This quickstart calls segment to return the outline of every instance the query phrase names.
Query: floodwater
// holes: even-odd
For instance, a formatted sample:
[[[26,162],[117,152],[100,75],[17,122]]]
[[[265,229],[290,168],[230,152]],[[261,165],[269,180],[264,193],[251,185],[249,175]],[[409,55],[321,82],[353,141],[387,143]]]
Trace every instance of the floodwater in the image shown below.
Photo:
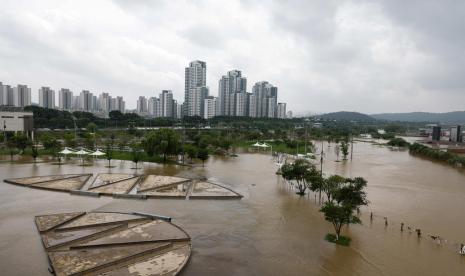
[[[465,256],[458,255],[458,244],[465,241],[465,173],[460,169],[412,156],[406,151],[395,151],[388,148],[360,142],[354,145],[353,161],[336,162],[333,149],[324,144],[325,155],[324,174],[336,173],[352,177],[361,176],[368,180],[368,198],[371,204],[362,210],[363,225],[351,225],[344,233],[353,239],[350,247],[337,246],[324,240],[325,234],[333,231],[331,225],[325,221],[313,194],[303,197],[296,195],[275,173],[277,168],[269,154],[257,153],[242,153],[236,158],[211,157],[204,167],[165,166],[145,163],[139,173],[156,173],[186,177],[206,177],[225,184],[245,196],[242,200],[181,200],[159,199],[140,200],[84,197],[0,183],[0,265],[3,275],[48,275],[46,256],[33,221],[34,215],[85,210],[140,212],[146,212],[171,216],[173,221],[189,233],[193,242],[193,254],[182,275],[465,275]],[[133,172],[131,162],[112,161],[116,168],[105,168],[106,162],[102,160],[92,167],[81,167],[74,164],[57,166],[45,163],[21,164],[0,163],[0,177],[5,178],[68,173]],[[418,239],[415,233],[400,232],[401,221],[407,226],[422,229],[423,237]],[[429,239],[428,234],[439,235],[448,241],[440,245]],[[375,216],[372,223],[368,217],[371,211]],[[384,225],[383,216],[388,217],[388,227]]]

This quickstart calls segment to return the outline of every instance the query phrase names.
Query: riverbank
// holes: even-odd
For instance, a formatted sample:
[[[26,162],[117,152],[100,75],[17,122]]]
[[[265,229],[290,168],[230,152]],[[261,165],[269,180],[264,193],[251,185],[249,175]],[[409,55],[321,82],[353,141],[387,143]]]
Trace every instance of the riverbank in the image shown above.
[[[412,154],[421,156],[435,160],[441,161],[453,165],[461,167],[465,166],[465,156],[458,155],[458,154],[440,150],[441,149],[434,149],[418,143],[415,143],[410,145],[409,149]]]

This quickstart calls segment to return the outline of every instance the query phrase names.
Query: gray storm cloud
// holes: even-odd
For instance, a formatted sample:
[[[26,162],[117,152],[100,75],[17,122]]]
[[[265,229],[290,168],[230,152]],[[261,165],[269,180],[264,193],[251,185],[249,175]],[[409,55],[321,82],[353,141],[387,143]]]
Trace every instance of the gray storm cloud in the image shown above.
[[[177,99],[183,101],[184,68],[192,59],[206,60],[208,69],[207,81],[212,95],[217,95],[218,79],[228,70],[240,69],[248,79],[249,90],[255,81],[267,80],[279,87],[279,100],[288,103],[288,107],[298,113],[351,110],[369,113],[407,111],[435,111],[464,110],[465,98],[464,87],[465,5],[462,1],[252,1],[37,1],[5,0],[0,11],[0,81],[11,84],[24,83],[33,87],[33,100],[37,100],[37,89],[41,86],[50,86],[57,90],[63,86],[77,92],[86,88],[97,94],[103,92],[124,96],[130,108],[135,106],[136,95],[154,96],[164,89],[172,89]]]

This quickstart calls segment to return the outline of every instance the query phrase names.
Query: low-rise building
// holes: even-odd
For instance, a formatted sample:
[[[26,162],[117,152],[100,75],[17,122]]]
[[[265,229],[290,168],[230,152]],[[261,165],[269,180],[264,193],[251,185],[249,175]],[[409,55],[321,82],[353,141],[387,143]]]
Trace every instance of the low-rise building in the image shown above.
[[[27,136],[29,134],[33,135],[33,112],[25,112],[22,108],[6,106],[2,106],[4,107],[0,107],[0,127],[3,132],[25,132]]]

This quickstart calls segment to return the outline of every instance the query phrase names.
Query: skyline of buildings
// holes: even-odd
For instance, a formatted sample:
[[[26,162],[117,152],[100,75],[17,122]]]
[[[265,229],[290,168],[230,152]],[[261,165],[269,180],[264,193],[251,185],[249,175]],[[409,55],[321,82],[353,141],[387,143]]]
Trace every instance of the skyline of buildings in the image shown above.
[[[162,90],[158,97],[154,96],[148,98],[144,96],[139,96],[136,102],[136,108],[132,110],[127,110],[125,102],[122,96],[113,97],[105,91],[96,96],[89,90],[82,90],[76,94],[68,88],[61,88],[58,92],[47,86],[39,87],[37,105],[44,108],[48,108],[71,111],[82,111],[94,113],[98,113],[107,117],[110,111],[117,110],[123,113],[128,112],[133,112],[142,116],[153,117],[164,117],[181,118],[185,116],[198,116],[208,119],[218,116],[230,116],[279,118],[283,119],[288,117],[287,104],[278,102],[278,88],[266,81],[256,82],[252,87],[252,92],[247,92],[247,79],[240,70],[230,70],[218,80],[218,92],[217,97],[210,95],[210,89],[206,85],[207,65],[205,61],[193,60],[185,69],[185,80],[184,103],[180,104],[174,99],[172,90]],[[31,105],[31,89],[26,85],[18,84],[15,88],[0,82],[0,105],[7,105],[21,107]]]

